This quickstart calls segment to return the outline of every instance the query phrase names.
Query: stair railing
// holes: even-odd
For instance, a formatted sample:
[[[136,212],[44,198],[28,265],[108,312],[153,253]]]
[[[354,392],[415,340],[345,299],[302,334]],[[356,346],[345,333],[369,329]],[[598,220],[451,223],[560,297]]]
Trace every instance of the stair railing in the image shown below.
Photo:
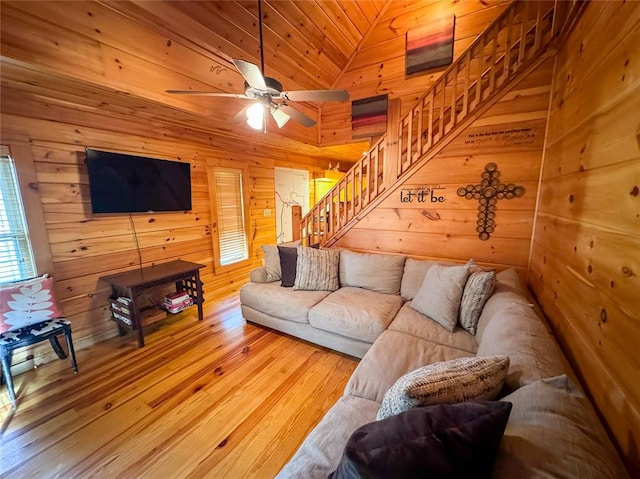
[[[564,23],[567,12],[564,1],[514,1],[487,27],[455,62],[448,67],[417,103],[399,122],[397,129],[397,146],[390,143],[395,132],[388,131],[301,220],[301,235],[306,244],[326,244],[348,225],[370,204],[452,133],[460,123],[479,109],[505,82],[522,70],[525,65],[545,50]]]

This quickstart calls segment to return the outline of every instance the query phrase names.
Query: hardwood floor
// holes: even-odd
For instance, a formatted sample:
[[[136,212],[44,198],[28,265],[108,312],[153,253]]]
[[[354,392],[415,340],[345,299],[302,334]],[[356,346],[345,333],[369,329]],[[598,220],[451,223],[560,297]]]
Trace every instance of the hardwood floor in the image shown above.
[[[77,351],[80,373],[74,377],[68,360],[55,361],[16,377],[15,382],[19,403],[15,413],[10,408],[5,387],[0,390],[0,409],[3,419],[0,453],[0,476],[4,478],[49,477],[80,478],[200,478],[272,478],[292,455],[307,434],[341,395],[347,381],[357,363],[355,359],[245,323],[241,316],[238,298],[234,297],[205,305],[205,320],[199,323],[195,308],[151,327],[145,338],[146,346],[138,350],[133,333],[111,339],[89,349]]]

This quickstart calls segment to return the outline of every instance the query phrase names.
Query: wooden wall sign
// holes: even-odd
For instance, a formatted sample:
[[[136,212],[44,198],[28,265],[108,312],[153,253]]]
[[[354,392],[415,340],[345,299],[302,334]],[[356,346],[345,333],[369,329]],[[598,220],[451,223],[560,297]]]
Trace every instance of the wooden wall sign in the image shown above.
[[[515,185],[511,183],[507,184],[501,183],[499,179],[500,174],[496,163],[489,163],[485,166],[485,170],[481,175],[482,183],[475,185],[470,185],[458,188],[457,193],[458,195],[467,199],[475,199],[479,201],[477,226],[476,229],[479,239],[484,241],[488,240],[495,229],[495,218],[497,201],[504,198],[509,199],[516,197],[521,197],[524,193],[524,187]]]

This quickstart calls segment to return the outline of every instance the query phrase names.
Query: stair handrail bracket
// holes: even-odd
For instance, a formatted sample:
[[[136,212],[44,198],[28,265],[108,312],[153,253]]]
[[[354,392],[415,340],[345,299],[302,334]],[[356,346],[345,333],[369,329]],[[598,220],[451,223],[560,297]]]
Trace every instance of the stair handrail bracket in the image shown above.
[[[390,121],[386,133],[371,148],[319,202],[314,205],[301,222],[301,237],[306,245],[317,243],[329,247],[349,229],[393,191],[396,184],[403,181],[439,151],[498,99],[513,79],[527,72],[543,55],[564,28],[571,7],[561,0],[553,1],[513,1],[443,73],[412,108],[403,116],[389,114]]]

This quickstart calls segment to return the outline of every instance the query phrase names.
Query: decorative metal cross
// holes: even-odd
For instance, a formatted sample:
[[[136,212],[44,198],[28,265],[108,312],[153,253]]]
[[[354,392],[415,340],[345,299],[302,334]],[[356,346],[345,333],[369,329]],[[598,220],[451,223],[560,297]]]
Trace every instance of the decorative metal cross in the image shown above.
[[[481,174],[482,182],[478,185],[470,185],[458,188],[457,193],[458,195],[467,199],[475,199],[479,200],[477,225],[476,229],[479,239],[484,241],[488,240],[495,229],[495,213],[497,201],[504,198],[509,199],[516,197],[521,197],[524,193],[524,187],[511,184],[504,184],[499,182],[499,178],[500,174],[496,163],[488,163],[485,167],[485,171]]]

